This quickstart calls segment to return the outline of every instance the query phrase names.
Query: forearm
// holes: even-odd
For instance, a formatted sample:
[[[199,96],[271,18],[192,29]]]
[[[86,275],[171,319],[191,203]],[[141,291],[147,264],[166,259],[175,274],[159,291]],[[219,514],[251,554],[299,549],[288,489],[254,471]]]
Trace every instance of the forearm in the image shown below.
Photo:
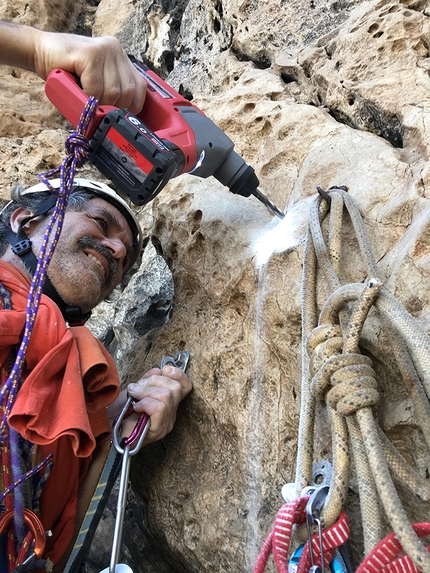
[[[117,38],[107,36],[94,38],[74,34],[49,32],[18,24],[0,21],[0,63],[33,71],[45,80],[51,71],[57,68],[76,74],[80,79],[84,92],[97,98],[100,103],[125,108],[136,114],[140,112],[144,103],[146,92],[146,82],[131,62]]]
[[[22,25],[4,21],[0,21],[0,64],[18,67],[34,71],[34,63],[35,47],[38,36],[44,33],[36,29]]]

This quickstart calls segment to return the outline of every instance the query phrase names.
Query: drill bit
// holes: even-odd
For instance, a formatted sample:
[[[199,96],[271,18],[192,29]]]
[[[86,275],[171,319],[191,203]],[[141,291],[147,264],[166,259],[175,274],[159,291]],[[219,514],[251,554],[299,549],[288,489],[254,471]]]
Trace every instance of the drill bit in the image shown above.
[[[271,214],[276,216],[281,219],[285,218],[285,214],[279,209],[257,188],[257,189],[253,190],[252,193],[255,197],[265,205]]]

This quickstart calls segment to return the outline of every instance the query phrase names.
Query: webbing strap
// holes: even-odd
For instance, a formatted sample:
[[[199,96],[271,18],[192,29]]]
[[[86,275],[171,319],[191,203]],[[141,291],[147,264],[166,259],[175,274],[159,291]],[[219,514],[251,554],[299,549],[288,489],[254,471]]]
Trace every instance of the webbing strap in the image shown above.
[[[267,538],[260,552],[255,568],[253,573],[264,573],[269,557],[272,552],[278,573],[289,573],[289,563],[288,559],[293,526],[304,523],[306,519],[306,507],[309,500],[309,495],[305,495],[283,505],[276,516],[273,529]],[[322,531],[324,558],[326,568],[332,560],[336,549],[346,543],[349,537],[350,530],[346,514],[342,511],[339,520],[329,528]],[[303,573],[309,570],[311,564],[309,542],[304,547],[300,562],[298,572]],[[312,551],[317,565],[321,563],[318,535],[313,535],[312,540]],[[361,573],[376,573],[368,571]]]
[[[113,487],[118,476],[121,465],[122,457],[112,445],[110,451],[106,460],[95,491],[87,511],[71,554],[64,569],[63,573],[79,573],[82,564],[88,553],[96,530],[104,510]]]
[[[404,554],[402,547],[394,532],[382,540],[365,558],[355,573],[420,573],[421,570],[413,563],[409,555]],[[411,524],[415,532],[419,538],[430,535],[430,523]],[[430,547],[427,546],[427,551],[430,551]]]
[[[272,531],[267,538],[260,552],[254,571],[254,573],[264,573],[267,563],[271,553],[273,552],[274,559],[279,573],[288,573],[288,557],[293,525],[297,523],[304,523],[304,518],[306,505],[309,500],[309,496],[303,496],[283,505],[276,516],[274,526]]]

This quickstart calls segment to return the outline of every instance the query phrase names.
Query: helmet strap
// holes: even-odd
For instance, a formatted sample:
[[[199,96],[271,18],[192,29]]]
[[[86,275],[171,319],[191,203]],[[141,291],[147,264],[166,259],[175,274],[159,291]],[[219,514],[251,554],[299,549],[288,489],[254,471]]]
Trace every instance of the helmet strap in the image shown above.
[[[5,228],[1,231],[3,235],[11,245],[11,249],[14,254],[20,257],[31,276],[35,275],[38,261],[32,250],[32,243],[25,233],[23,227],[27,223],[33,219],[41,215],[46,215],[55,205],[57,198],[51,195],[38,210],[35,214],[24,219],[20,224],[16,234],[9,228]],[[46,274],[43,287],[43,293],[53,300],[59,308],[65,320],[72,326],[76,326],[83,325],[91,317],[91,311],[84,314],[79,306],[68,305],[61,297]]]

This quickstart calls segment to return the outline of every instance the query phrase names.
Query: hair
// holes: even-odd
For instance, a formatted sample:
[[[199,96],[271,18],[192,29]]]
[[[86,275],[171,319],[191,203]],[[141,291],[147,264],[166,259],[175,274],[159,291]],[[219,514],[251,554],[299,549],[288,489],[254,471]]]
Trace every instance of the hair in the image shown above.
[[[40,208],[51,195],[50,191],[25,194],[23,194],[26,188],[19,184],[11,189],[11,200],[3,209],[0,213],[0,256],[4,255],[9,243],[2,233],[3,229],[11,228],[10,219],[14,211],[19,208],[24,208],[34,213]],[[70,194],[67,207],[67,210],[76,211],[82,211],[86,202],[97,196],[88,191],[88,189],[80,187],[75,187]],[[54,212],[54,206],[45,214],[46,218]]]
[[[9,245],[8,241],[4,235],[2,230],[11,228],[10,220],[11,216],[15,210],[21,207],[26,209],[33,213],[37,212],[51,195],[50,191],[44,191],[24,194],[26,188],[19,183],[11,189],[11,199],[0,212],[0,258],[4,255]],[[74,186],[72,189],[68,199],[67,210],[78,212],[83,211],[86,202],[99,196],[86,187]],[[54,206],[42,216],[48,217],[53,213],[55,206]]]

